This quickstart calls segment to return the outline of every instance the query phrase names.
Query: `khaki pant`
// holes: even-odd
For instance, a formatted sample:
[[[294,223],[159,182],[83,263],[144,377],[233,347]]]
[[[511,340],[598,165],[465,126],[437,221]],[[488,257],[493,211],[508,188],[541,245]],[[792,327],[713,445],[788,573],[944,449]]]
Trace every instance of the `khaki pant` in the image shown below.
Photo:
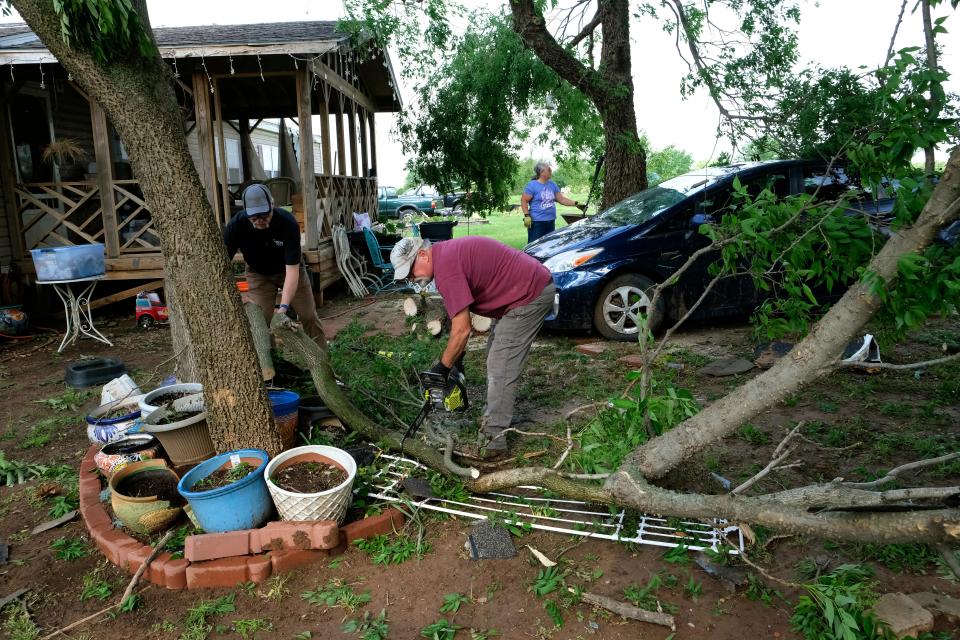
[[[296,313],[305,333],[315,340],[324,335],[317,312],[308,274],[305,267],[301,264],[298,286],[291,302],[291,307]],[[265,275],[248,270],[246,272],[246,278],[249,286],[248,295],[249,299],[261,308],[268,326],[273,316],[277,298],[277,290],[282,288],[285,275],[284,271],[273,275]]]
[[[520,377],[527,361],[531,345],[545,318],[552,309],[556,288],[550,281],[536,299],[524,306],[512,309],[493,325],[487,344],[487,402],[482,424],[484,433],[489,437],[493,437],[511,424]],[[499,438],[500,445],[491,448],[506,447],[505,439]]]

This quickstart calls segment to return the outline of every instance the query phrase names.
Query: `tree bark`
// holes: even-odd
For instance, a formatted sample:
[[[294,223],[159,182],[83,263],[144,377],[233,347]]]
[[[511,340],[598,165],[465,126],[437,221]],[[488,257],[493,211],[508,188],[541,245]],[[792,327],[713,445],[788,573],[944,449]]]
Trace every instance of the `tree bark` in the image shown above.
[[[646,152],[639,140],[634,104],[634,89],[632,77],[629,26],[629,2],[625,0],[599,0],[598,15],[602,33],[601,60],[598,72],[584,65],[573,54],[558,43],[547,29],[545,19],[533,0],[511,0],[510,5],[513,17],[513,27],[533,53],[562,78],[591,98],[599,113],[603,124],[606,149],[606,173],[601,210],[647,187],[646,166]]]
[[[186,382],[194,382],[199,380],[199,374],[185,323],[176,293],[176,289],[173,277],[166,277],[164,285],[164,291],[168,308],[172,347],[175,358],[175,365],[174,374],[178,380]]]
[[[166,274],[174,286],[176,300],[197,365],[198,381],[203,385],[211,436],[219,451],[254,446],[276,454],[282,448],[260,376],[248,326],[232,276],[219,229],[187,147],[182,120],[169,71],[157,54],[144,57],[132,46],[129,55],[104,65],[87,51],[67,46],[61,36],[59,19],[52,0],[13,0],[12,5],[85,91],[104,108],[124,142],[161,239]],[[149,35],[149,20],[142,0],[137,4]]]
[[[813,328],[805,339],[795,346],[788,356],[780,359],[773,367],[663,435],[650,441],[629,455],[619,470],[608,479],[607,487],[619,496],[618,483],[625,482],[630,485],[629,477],[660,478],[686,458],[728,434],[767,408],[780,402],[799,388],[834,369],[845,346],[861,329],[880,307],[881,299],[871,293],[869,284],[858,280]],[[890,238],[866,268],[888,285],[896,279],[898,259],[907,253],[923,251],[935,238],[937,231],[960,216],[960,146],[953,151],[940,181],[915,224]]]

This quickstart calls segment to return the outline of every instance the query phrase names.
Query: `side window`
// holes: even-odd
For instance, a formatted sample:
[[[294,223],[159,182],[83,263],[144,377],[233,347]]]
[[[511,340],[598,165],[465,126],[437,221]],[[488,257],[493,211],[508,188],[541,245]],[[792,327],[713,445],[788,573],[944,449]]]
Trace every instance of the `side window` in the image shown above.
[[[681,232],[686,232],[691,229],[690,225],[691,219],[694,213],[694,208],[692,204],[685,204],[679,209],[670,213],[656,226],[651,235],[658,235]]]
[[[836,200],[844,196],[853,195],[858,198],[865,196],[859,180],[847,174],[844,167],[837,166],[831,167],[828,171],[826,165],[817,167],[805,167],[803,175],[803,192],[814,197],[817,202]]]

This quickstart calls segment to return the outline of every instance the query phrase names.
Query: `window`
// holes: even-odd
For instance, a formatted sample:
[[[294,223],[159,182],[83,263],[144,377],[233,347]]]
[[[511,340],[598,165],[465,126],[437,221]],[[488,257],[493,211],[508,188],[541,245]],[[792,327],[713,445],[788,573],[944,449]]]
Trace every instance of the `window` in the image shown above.
[[[234,184],[243,182],[241,154],[240,149],[240,140],[228,139],[225,142],[227,161],[227,169],[228,183]]]
[[[259,158],[265,174],[269,178],[279,177],[279,150],[278,146],[269,144],[256,144],[256,151]]]

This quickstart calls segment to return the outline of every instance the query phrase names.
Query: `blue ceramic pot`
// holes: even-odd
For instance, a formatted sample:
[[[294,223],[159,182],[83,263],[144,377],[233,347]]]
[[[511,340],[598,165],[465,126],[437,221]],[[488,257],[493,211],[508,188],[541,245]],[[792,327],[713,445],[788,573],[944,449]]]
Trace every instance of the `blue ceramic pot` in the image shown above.
[[[178,491],[189,503],[202,529],[207,532],[221,532],[257,528],[269,520],[273,512],[273,504],[266,485],[263,472],[269,459],[267,452],[257,449],[241,449],[216,456],[201,463],[185,475],[178,484]],[[222,468],[231,468],[234,456],[254,467],[254,471],[243,478],[228,485],[207,491],[194,491],[193,487],[203,479]]]

